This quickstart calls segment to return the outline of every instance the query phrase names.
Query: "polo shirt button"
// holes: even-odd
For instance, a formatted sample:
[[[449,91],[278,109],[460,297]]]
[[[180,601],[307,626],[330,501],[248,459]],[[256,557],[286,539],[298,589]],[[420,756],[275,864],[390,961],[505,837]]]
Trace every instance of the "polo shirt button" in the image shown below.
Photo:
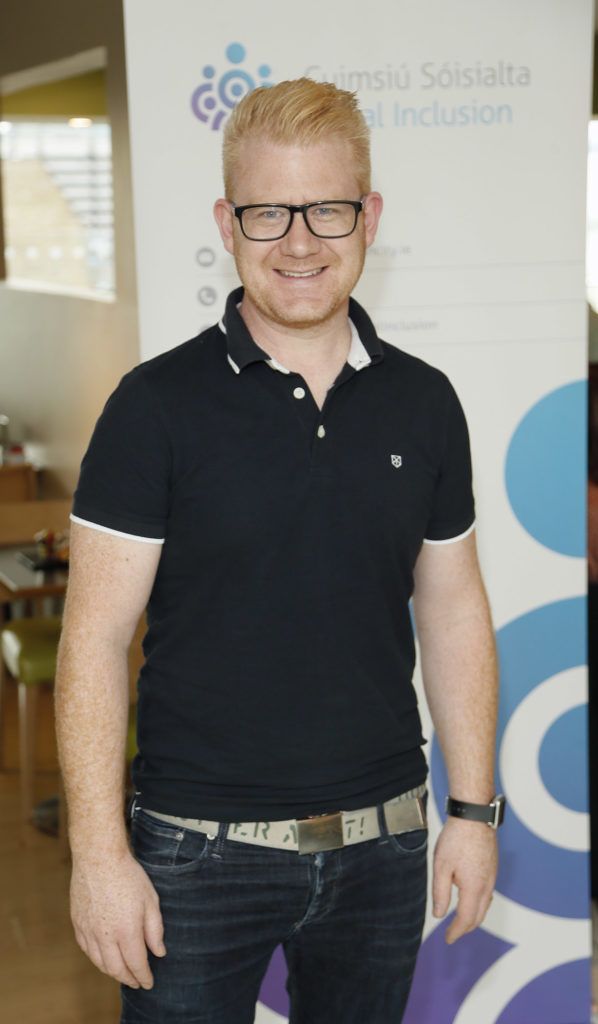
[[[305,397],[306,393],[305,389],[299,386],[294,388],[293,392],[294,398],[301,399]]]
[[[323,425],[318,426],[317,435],[320,439],[324,437],[326,433],[325,429]]]

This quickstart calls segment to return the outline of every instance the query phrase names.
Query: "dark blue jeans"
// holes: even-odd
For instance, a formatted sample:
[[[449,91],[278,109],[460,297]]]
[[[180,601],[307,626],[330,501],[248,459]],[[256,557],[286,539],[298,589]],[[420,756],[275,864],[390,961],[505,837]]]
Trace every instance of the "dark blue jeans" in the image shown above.
[[[290,1024],[400,1024],[409,993],[424,922],[427,890],[427,829],[389,836],[379,809],[384,835],[336,850],[299,855],[296,851],[263,847],[225,838],[226,825],[221,824],[216,838],[155,819],[136,806],[131,827],[131,844],[135,857],[146,870],[159,896],[167,954],[160,959],[147,950],[155,985],[150,991],[121,985],[122,1011],[121,1024],[253,1024],[260,986],[275,948],[282,943],[288,969],[286,987],[290,998]]]

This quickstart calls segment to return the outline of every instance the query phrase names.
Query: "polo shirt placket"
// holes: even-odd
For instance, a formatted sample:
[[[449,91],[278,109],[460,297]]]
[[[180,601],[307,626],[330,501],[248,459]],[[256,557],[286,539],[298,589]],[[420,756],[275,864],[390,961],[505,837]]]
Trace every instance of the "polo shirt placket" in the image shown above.
[[[230,302],[227,308],[228,319],[232,320],[233,340],[228,340],[228,361],[235,373],[241,374],[241,368],[258,359],[264,361],[273,371],[288,377],[288,393],[292,398],[289,405],[297,416],[310,442],[310,468],[313,475],[327,476],[326,464],[327,458],[326,446],[317,443],[325,439],[331,415],[331,406],[335,392],[356,373],[381,360],[383,356],[381,347],[375,345],[371,356],[363,344],[353,320],[349,318],[351,336],[350,347],[346,362],[337,377],[328,390],[323,405],[320,410],[307,383],[299,373],[290,370],[258,347],[249,334],[238,312],[238,306]],[[227,336],[226,322],[224,317],[219,324],[221,331]],[[235,358],[230,354],[233,349]]]

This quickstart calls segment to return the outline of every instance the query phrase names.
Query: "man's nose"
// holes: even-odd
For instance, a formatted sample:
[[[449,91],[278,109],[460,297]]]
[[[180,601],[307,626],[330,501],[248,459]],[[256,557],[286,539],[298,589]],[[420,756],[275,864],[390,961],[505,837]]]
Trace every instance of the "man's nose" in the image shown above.
[[[280,246],[283,253],[287,255],[300,256],[303,257],[318,252],[321,244],[321,240],[309,230],[301,213],[294,213],[292,220],[291,225],[287,233],[280,241]]]

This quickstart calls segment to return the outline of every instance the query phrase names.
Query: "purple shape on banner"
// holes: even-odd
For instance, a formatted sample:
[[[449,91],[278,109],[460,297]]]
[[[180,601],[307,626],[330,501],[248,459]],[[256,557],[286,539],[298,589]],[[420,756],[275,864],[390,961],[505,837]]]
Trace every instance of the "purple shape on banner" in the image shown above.
[[[582,959],[558,966],[536,977],[516,994],[498,1018],[496,1024],[541,1024],[585,1024],[589,1021],[591,992],[590,979],[590,959]]]
[[[512,948],[512,944],[497,938],[481,928],[463,936],[452,945],[447,945],[444,936],[446,930],[455,913],[451,913],[428,935],[420,948],[412,987],[407,1006],[403,1024],[452,1024],[465,998],[482,975],[503,955]],[[518,1024],[525,1020],[527,1024],[527,1018],[520,1018]]]
[[[265,976],[262,982],[259,995],[259,1001],[275,1012],[285,1017],[289,1016],[289,999],[285,984],[288,972],[283,949],[280,944],[275,949]]]
[[[198,87],[193,93],[191,97],[191,106],[194,114],[202,122],[207,123],[209,119],[206,110],[214,107],[214,98],[210,95],[214,87],[211,82],[206,82]]]

